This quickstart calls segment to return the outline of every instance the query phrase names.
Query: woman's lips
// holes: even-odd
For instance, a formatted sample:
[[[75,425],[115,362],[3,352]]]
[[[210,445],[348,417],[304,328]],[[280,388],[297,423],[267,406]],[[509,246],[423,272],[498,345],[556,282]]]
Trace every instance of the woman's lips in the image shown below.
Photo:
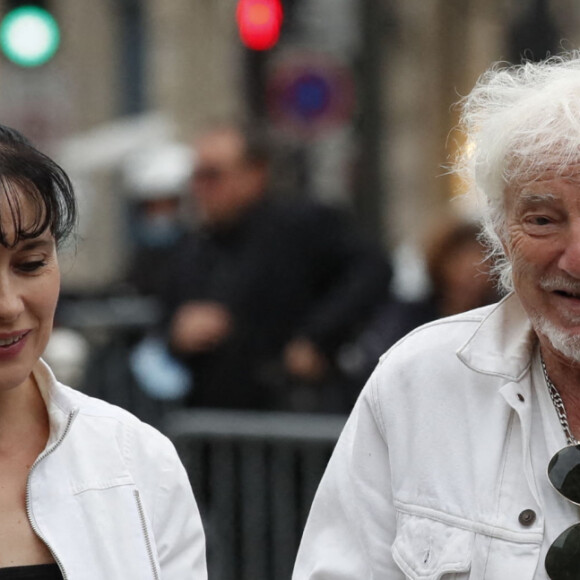
[[[12,333],[0,334],[0,357],[13,356],[17,355],[23,349],[30,330],[23,331]]]

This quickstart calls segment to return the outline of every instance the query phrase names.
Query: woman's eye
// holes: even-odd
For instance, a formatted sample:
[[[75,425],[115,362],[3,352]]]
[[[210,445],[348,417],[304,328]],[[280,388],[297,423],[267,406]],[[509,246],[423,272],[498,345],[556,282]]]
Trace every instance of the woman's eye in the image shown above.
[[[21,271],[27,273],[31,273],[36,271],[46,266],[46,261],[42,260],[36,260],[34,261],[25,262],[18,264],[17,268]]]

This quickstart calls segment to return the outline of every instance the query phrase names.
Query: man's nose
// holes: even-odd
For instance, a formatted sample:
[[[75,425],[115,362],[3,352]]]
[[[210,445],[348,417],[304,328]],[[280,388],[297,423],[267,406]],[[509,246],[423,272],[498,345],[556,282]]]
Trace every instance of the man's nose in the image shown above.
[[[565,246],[560,256],[558,264],[559,268],[571,276],[577,279],[580,279],[580,218],[571,223],[565,242]]]
[[[17,319],[24,309],[23,301],[17,284],[7,276],[0,276],[0,323],[12,322]]]

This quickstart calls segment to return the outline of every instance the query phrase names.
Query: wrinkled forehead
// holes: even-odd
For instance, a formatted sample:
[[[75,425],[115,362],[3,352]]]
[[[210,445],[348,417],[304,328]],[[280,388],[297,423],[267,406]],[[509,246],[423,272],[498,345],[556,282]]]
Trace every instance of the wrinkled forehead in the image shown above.
[[[570,179],[577,179],[580,172],[580,131],[573,134],[560,134],[556,129],[552,132],[542,135],[516,134],[504,144],[504,148],[497,152],[500,156],[497,164],[502,167],[502,175],[505,182],[510,185],[519,183],[523,184],[541,180],[547,180],[559,177]]]
[[[523,193],[531,190],[536,191],[543,190],[547,192],[552,189],[556,189],[562,185],[573,186],[575,185],[580,186],[580,162],[565,163],[550,163],[546,161],[543,163],[539,163],[532,169],[512,174],[511,179],[506,179],[506,191],[515,194]]]

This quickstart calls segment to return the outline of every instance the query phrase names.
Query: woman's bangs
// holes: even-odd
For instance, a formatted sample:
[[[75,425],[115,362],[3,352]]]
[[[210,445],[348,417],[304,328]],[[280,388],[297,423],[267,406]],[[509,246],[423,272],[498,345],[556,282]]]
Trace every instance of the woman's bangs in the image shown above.
[[[0,244],[5,247],[15,247],[20,241],[38,237],[48,229],[53,230],[53,218],[51,208],[34,184],[29,181],[20,179],[11,179],[4,177],[0,177]]]

